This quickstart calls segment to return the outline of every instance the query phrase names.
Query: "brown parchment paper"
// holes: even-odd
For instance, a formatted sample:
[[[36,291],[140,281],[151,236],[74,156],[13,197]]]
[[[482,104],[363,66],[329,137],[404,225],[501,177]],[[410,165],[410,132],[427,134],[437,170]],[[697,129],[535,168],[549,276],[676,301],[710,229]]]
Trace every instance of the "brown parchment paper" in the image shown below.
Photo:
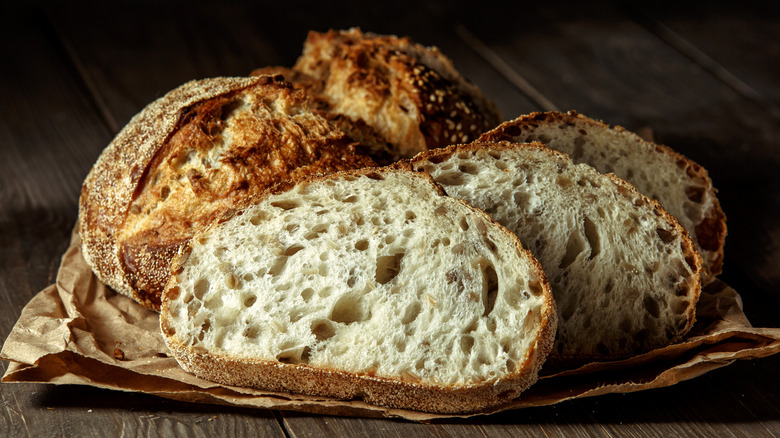
[[[183,371],[169,354],[159,330],[159,316],[101,284],[94,276],[81,255],[79,235],[74,232],[70,247],[63,256],[56,283],[39,292],[27,305],[3,346],[0,358],[11,362],[1,381],[88,385],[116,390],[139,392],[191,402],[298,411],[322,414],[370,417],[391,417],[417,421],[426,421],[457,416],[433,414],[372,406],[356,400],[339,400],[226,386],[200,379]],[[668,386],[742,359],[759,358],[780,352],[780,328],[756,328],[751,326],[743,312],[739,295],[727,285],[717,280],[704,289],[697,310],[697,323],[689,336],[681,343],[623,361],[587,365],[574,370],[552,373],[543,371],[543,377],[515,401],[480,415],[513,409],[554,404],[565,400],[611,393],[623,393]]]

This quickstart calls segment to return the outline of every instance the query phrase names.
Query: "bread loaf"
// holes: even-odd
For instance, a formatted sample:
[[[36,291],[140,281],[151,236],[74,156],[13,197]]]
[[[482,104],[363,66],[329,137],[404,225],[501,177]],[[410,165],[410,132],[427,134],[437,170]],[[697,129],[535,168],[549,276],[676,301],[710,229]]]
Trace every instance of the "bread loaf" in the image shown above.
[[[678,341],[693,325],[696,305],[700,291],[700,257],[684,228],[656,202],[642,195],[630,184],[612,175],[604,175],[587,165],[573,163],[566,155],[546,148],[540,143],[522,144],[476,142],[469,145],[455,146],[423,153],[412,160],[413,169],[429,173],[452,196],[460,198],[487,212],[498,222],[517,234],[522,242],[538,259],[550,281],[558,310],[558,335],[550,358],[569,363],[631,356]]]
[[[696,163],[665,146],[646,141],[619,126],[614,127],[573,112],[567,113],[549,112],[530,114],[505,123],[480,137],[485,141],[507,141],[516,142],[541,141],[548,147],[568,154],[575,162],[589,164],[603,173],[613,173],[628,181],[646,195],[659,201],[688,231],[696,243],[704,263],[705,281],[722,272],[723,252],[727,232],[726,219],[716,196],[716,192],[706,170]]]
[[[357,150],[354,143],[311,110],[307,94],[276,77],[259,76],[251,78],[217,78],[189,82],[153,102],[131,120],[102,153],[83,184],[80,201],[80,229],[84,257],[99,279],[114,289],[153,309],[159,309],[160,295],[169,276],[170,260],[193,233],[227,209],[241,205],[247,198],[263,191],[272,184],[314,173],[328,172],[374,165],[372,160]]]
[[[310,32],[304,44],[303,53],[291,69],[264,68],[257,72],[283,72],[286,78],[314,91],[331,121],[362,144],[370,146],[375,159],[384,164],[433,148],[474,140],[483,132],[498,125],[501,119],[495,104],[485,97],[479,89],[462,77],[453,66],[451,61],[435,47],[428,47],[412,42],[409,38],[365,33],[354,27],[345,31]]]
[[[537,261],[520,244],[517,237],[465,202],[445,196],[427,175],[404,170],[382,169],[344,172],[300,182],[292,187],[259,197],[250,207],[237,211],[193,237],[175,263],[162,305],[161,328],[167,344],[182,367],[198,376],[225,384],[348,399],[357,398],[379,405],[435,412],[472,412],[511,400],[534,381],[554,338],[555,311],[548,283]]]

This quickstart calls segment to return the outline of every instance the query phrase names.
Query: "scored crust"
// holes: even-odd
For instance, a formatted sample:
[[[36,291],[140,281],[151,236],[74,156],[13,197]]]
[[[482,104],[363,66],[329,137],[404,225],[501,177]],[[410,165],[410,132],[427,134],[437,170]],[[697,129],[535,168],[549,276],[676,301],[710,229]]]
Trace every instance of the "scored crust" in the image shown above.
[[[603,173],[611,172],[635,185],[645,194],[656,199],[683,224],[695,242],[704,262],[704,280],[708,281],[722,272],[725,240],[727,234],[726,217],[716,196],[716,191],[705,168],[667,146],[644,140],[637,135],[620,126],[611,126],[601,121],[589,118],[573,110],[567,113],[555,112],[535,112],[504,123],[479,137],[481,141],[509,141],[513,142],[540,141],[548,146],[566,153],[576,162],[583,162],[593,166]],[[654,180],[644,182],[635,174],[649,163],[645,159],[660,163],[667,169],[680,169],[681,181],[672,185],[686,192],[675,195],[658,196],[670,181]],[[613,157],[608,149],[594,146],[589,155],[586,146],[589,141],[619,142],[625,147],[623,152],[628,154]],[[564,147],[549,144],[563,138],[563,132],[577,129],[579,136]],[[560,134],[542,133],[540,127],[554,127]],[[632,158],[639,161],[624,171],[620,169],[621,165],[631,162]],[[587,157],[599,156],[597,164]],[[591,140],[598,136],[606,136],[597,140]],[[683,202],[691,206],[686,209]]]
[[[159,310],[160,295],[169,276],[169,261],[197,228],[204,226],[226,209],[240,205],[250,197],[278,182],[307,175],[376,165],[350,139],[312,111],[307,95],[275,75],[245,78],[215,78],[188,82],[149,105],[131,120],[101,154],[83,184],[80,201],[80,231],[85,259],[100,280],[119,292],[154,310]]]
[[[371,147],[373,157],[384,165],[402,158],[407,158],[425,150],[474,140],[483,132],[496,126],[501,120],[497,107],[481,93],[479,89],[460,75],[453,66],[451,61],[435,47],[426,47],[413,42],[409,38],[361,32],[357,27],[345,31],[310,32],[304,46],[303,53],[292,68],[263,68],[254,73],[280,72],[292,81],[313,91],[331,120],[356,140]]]
[[[408,163],[402,162],[384,168],[349,171],[303,179],[294,184],[281,184],[255,198],[253,204],[273,195],[288,191],[297,186],[342,178],[350,179],[363,175],[380,180],[385,172],[407,172],[430,182],[433,196],[445,197],[454,204],[464,206],[489,223],[498,225],[498,229],[518,252],[524,256],[538,276],[543,304],[535,338],[524,355],[524,365],[507,374],[476,383],[460,384],[445,384],[412,380],[406,374],[393,377],[375,375],[372,371],[352,372],[297,363],[287,363],[255,357],[238,357],[213,351],[207,351],[199,345],[191,345],[176,332],[171,311],[172,302],[180,298],[182,293],[174,275],[165,290],[160,319],[161,329],[168,346],[183,369],[200,377],[225,384],[257,388],[261,390],[332,397],[339,399],[359,399],[375,405],[441,413],[475,413],[510,401],[535,382],[547,355],[552,347],[557,323],[557,316],[549,284],[539,263],[521,244],[515,235],[499,225],[488,215],[459,199],[448,197],[429,175],[412,171]],[[173,270],[178,275],[190,258],[191,243],[174,259]],[[222,220],[212,223],[210,228],[243,213],[243,209],[226,212]]]

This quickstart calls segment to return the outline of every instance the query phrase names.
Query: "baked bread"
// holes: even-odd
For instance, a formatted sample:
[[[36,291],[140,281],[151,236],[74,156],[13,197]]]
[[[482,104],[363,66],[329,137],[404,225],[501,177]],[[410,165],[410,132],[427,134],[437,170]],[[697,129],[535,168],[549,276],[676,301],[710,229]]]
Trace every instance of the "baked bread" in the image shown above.
[[[365,33],[356,28],[347,30],[309,33],[302,54],[292,68],[286,72],[286,78],[314,91],[332,121],[362,144],[370,146],[375,160],[385,164],[433,148],[472,141],[485,131],[498,125],[501,120],[497,107],[481,93],[479,89],[461,76],[453,66],[451,61],[435,47],[428,47],[412,42],[409,38]],[[266,68],[257,71],[263,73],[276,70]]]
[[[359,398],[373,404],[434,412],[472,412],[513,399],[534,381],[554,338],[555,312],[549,285],[537,261],[520,244],[517,237],[465,202],[445,196],[427,175],[407,170],[384,168],[344,172],[304,181],[291,188],[262,196],[254,204],[227,217],[194,237],[178,259],[165,293],[160,318],[165,341],[183,368],[199,376],[225,384],[346,399]]]
[[[696,163],[665,146],[646,141],[621,127],[614,127],[573,112],[566,113],[548,112],[529,114],[504,123],[481,137],[482,141],[506,141],[517,142],[540,141],[548,147],[568,154],[575,162],[589,164],[603,173],[613,173],[631,183],[644,194],[659,201],[688,231],[696,243],[703,260],[705,281],[722,272],[724,243],[727,232],[726,218],[716,197],[716,192],[706,170]]]
[[[153,102],[132,119],[102,153],[83,184],[80,201],[80,231],[85,259],[102,282],[151,309],[159,309],[161,293],[168,279],[170,260],[193,233],[229,208],[240,206],[248,197],[261,192],[274,183],[314,173],[330,172],[374,165],[346,136],[310,110],[310,102],[304,92],[274,76],[259,76],[250,78],[217,78],[189,82]]]
[[[538,259],[550,281],[558,310],[558,333],[550,360],[569,363],[631,356],[678,341],[693,325],[696,305],[700,291],[700,258],[693,243],[679,223],[655,201],[640,194],[632,185],[612,175],[605,175],[584,164],[575,164],[564,154],[545,148],[541,143],[523,144],[475,142],[470,144],[429,151],[414,158],[411,163],[415,170],[430,173],[450,196],[458,197],[485,211],[498,222],[517,234],[523,244]]]

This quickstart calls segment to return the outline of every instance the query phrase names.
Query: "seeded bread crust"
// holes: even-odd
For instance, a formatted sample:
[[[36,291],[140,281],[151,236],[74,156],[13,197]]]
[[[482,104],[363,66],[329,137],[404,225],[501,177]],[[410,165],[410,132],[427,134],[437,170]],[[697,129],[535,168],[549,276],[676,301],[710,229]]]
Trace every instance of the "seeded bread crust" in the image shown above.
[[[575,165],[565,154],[546,148],[542,143],[520,144],[505,142],[478,142],[466,145],[456,145],[420,154],[411,161],[413,169],[431,174],[450,196],[458,197],[487,212],[497,221],[519,235],[522,243],[537,257],[551,282],[558,311],[558,334],[548,362],[554,366],[570,366],[586,362],[625,358],[680,341],[694,324],[696,304],[701,290],[701,258],[686,231],[659,203],[643,195],[629,183],[611,174],[604,175],[585,165]],[[672,253],[675,266],[663,266],[664,255]],[[649,280],[623,282],[633,276]],[[643,240],[628,240],[632,235],[643,236]]]
[[[568,154],[576,162],[585,162],[603,173],[613,173],[635,185],[642,193],[656,199],[684,225],[696,243],[704,262],[705,282],[722,272],[725,240],[727,234],[726,217],[720,206],[712,182],[704,168],[688,158],[666,146],[646,141],[620,126],[612,126],[571,111],[567,113],[555,112],[532,113],[504,123],[479,137],[481,141],[509,141],[513,142],[540,141],[549,147]],[[664,179],[656,169],[664,169],[677,180]],[[605,145],[610,142],[620,144],[619,149],[611,150]],[[649,175],[643,175],[643,170],[651,169]],[[671,183],[671,189],[663,187]]]
[[[161,312],[161,329],[169,348],[184,369],[203,378],[225,384],[257,388],[270,391],[289,392],[345,399],[361,399],[368,403],[384,406],[439,413],[474,413],[510,401],[537,380],[538,373],[552,345],[556,324],[555,306],[545,275],[537,261],[522,247],[516,236],[496,223],[483,212],[460,200],[447,197],[428,175],[412,172],[405,162],[385,168],[358,170],[305,179],[295,184],[281,184],[254,199],[251,207],[226,213],[221,220],[193,238],[174,261],[173,275],[166,289]],[[180,307],[195,304],[190,292],[178,277],[186,274],[187,263],[202,254],[192,250],[194,244],[213,238],[212,230],[242,216],[252,222],[257,210],[252,207],[267,201],[272,205],[281,201],[276,195],[287,195],[293,190],[324,183],[341,180],[351,181],[365,177],[379,181],[394,173],[413,179],[420,177],[430,188],[430,196],[423,201],[432,205],[440,203],[461,214],[467,211],[478,222],[483,223],[503,237],[499,247],[503,248],[505,242],[526,260],[534,273],[535,295],[544,303],[533,330],[536,334],[517,368],[477,382],[449,384],[433,381],[403,373],[396,375],[381,375],[375,370],[352,371],[300,362],[303,358],[291,356],[292,363],[255,356],[245,350],[228,354],[220,349],[208,350],[197,340],[189,339],[175,315],[181,315]],[[393,336],[399,328],[382,326],[387,332],[373,335],[377,340]],[[251,306],[262,306],[267,301],[265,292],[257,291],[257,301],[251,300]],[[386,285],[390,294],[409,294],[411,289],[392,292],[391,282]],[[257,245],[247,236],[248,241],[239,245]],[[214,307],[221,312],[230,306]],[[213,276],[208,277],[213,282],[219,281]],[[479,228],[472,223],[472,232]],[[193,314],[186,308],[183,313]],[[231,317],[229,322],[241,318]],[[266,321],[263,326],[274,325]],[[311,346],[313,354],[317,344]]]
[[[373,161],[357,149],[352,141],[310,110],[310,103],[304,92],[275,76],[258,76],[245,78],[214,78],[186,83],[149,105],[131,120],[101,154],[82,186],[80,202],[80,232],[83,242],[83,255],[99,280],[150,309],[159,310],[160,295],[168,279],[170,260],[197,228],[204,226],[224,210],[241,204],[251,196],[280,181],[313,173],[322,173],[374,165]]]
[[[461,76],[454,68],[451,61],[435,47],[425,47],[406,38],[362,32],[356,28],[347,30],[309,33],[303,52],[292,69],[287,71],[286,78],[314,90],[331,119],[357,141],[370,147],[375,160],[383,164],[388,164],[400,158],[408,158],[421,151],[474,140],[483,132],[496,126],[502,120],[496,105],[484,96],[479,89]],[[259,74],[274,70],[260,69]]]

